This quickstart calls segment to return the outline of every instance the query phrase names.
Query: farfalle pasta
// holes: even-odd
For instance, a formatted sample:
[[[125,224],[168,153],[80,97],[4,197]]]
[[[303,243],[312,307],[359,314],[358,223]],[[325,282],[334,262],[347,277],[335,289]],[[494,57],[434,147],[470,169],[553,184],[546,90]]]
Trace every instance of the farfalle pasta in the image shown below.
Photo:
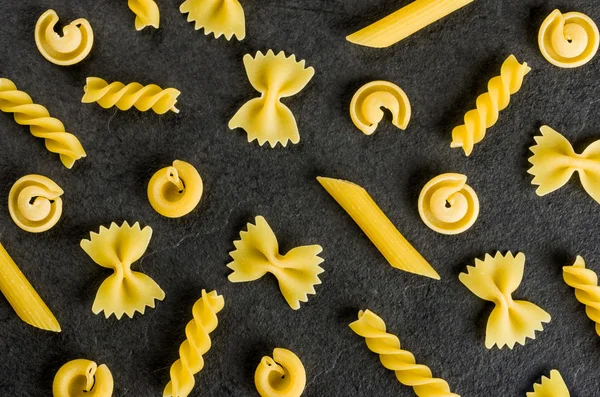
[[[551,316],[541,308],[531,302],[520,300],[513,300],[512,294],[521,283],[524,271],[525,257],[524,253],[519,253],[515,256],[509,252],[504,256],[499,252],[493,257],[486,253],[484,261],[475,258],[475,266],[467,266],[467,273],[461,273],[458,278],[468,289],[481,299],[493,302],[495,306],[488,319],[486,330],[485,347],[490,349],[496,345],[499,349],[508,346],[511,350],[517,342],[523,346],[527,338],[535,339],[535,331],[543,331],[543,323],[547,323],[551,320]]]
[[[315,72],[312,67],[305,68],[305,61],[296,61],[295,54],[287,57],[282,50],[277,56],[271,49],[264,55],[259,51],[254,58],[248,54],[244,56],[243,60],[248,78],[254,89],[262,94],[259,98],[255,98],[245,103],[236,113],[230,121],[228,125],[230,129],[241,128],[245,130],[248,136],[248,143],[256,139],[261,147],[266,141],[274,148],[278,142],[285,147],[290,140],[294,145],[299,142],[300,136],[294,115],[288,107],[281,103],[282,98],[289,97],[297,94],[308,84]]]
[[[181,5],[179,9],[181,13],[188,14],[187,21],[195,23],[195,31],[204,28],[205,36],[214,33],[215,38],[219,38],[222,34],[228,41],[235,35],[238,40],[243,40],[245,37],[245,20],[244,11],[238,0],[185,0]]]
[[[132,227],[126,221],[120,226],[113,222],[108,229],[101,225],[98,233],[91,232],[89,240],[83,239],[80,244],[81,248],[87,253],[94,262],[103,267],[113,269],[114,273],[103,282],[97,292],[92,308],[93,314],[99,314],[102,310],[107,318],[114,314],[118,320],[125,314],[131,318],[136,311],[144,314],[146,307],[155,308],[155,300],[163,300],[165,296],[164,292],[153,279],[142,273],[131,270],[132,264],[142,257],[148,246],[152,235],[152,230],[148,225],[142,229],[137,221]]]
[[[31,174],[22,177],[14,183],[9,193],[8,202],[9,214],[17,226],[26,231],[36,233],[47,231],[55,225],[61,217],[62,211],[62,201],[61,197],[64,192],[55,182],[45,176],[39,175]]]
[[[541,383],[537,383],[533,385],[534,392],[527,392],[526,397],[570,397],[569,391],[559,371],[552,369],[549,377],[542,377]]]
[[[275,348],[273,352],[273,357],[266,356],[262,358],[255,372],[255,385],[258,392],[261,397],[300,397],[303,392],[306,385],[306,376],[305,369],[301,361],[292,351],[281,348]]]
[[[172,165],[161,169],[154,174],[148,183],[147,192],[149,201],[154,210],[165,217],[176,218],[184,216],[193,210],[198,204],[201,198],[203,191],[203,182],[197,170],[189,163],[179,160],[175,160]]]
[[[155,28],[159,28],[160,20],[160,14],[158,6],[154,0],[128,0],[128,6],[132,12],[136,15],[135,20],[135,27],[138,31],[143,29],[148,26],[151,26]]]
[[[233,241],[236,249],[229,253],[233,260],[227,266],[234,271],[227,278],[232,282],[245,282],[257,280],[267,273],[271,273],[277,278],[281,292],[292,309],[296,310],[300,308],[300,302],[307,302],[309,294],[315,294],[314,286],[321,283],[318,275],[324,271],[319,265],[324,261],[317,255],[322,251],[322,247],[318,245],[302,246],[294,248],[284,255],[280,255],[277,238],[263,216],[256,216],[254,225],[248,222],[247,231],[240,231],[240,240]]]
[[[575,289],[575,295],[577,300],[586,306],[586,314],[591,320],[595,322],[595,329],[598,336],[600,336],[600,287],[598,284],[598,275],[592,270],[586,268],[585,261],[581,256],[577,256],[575,263],[571,266],[567,266],[563,267],[563,278],[566,284]]]
[[[52,389],[53,391],[53,397],[109,397],[113,396],[114,382],[111,371],[105,364],[98,366],[95,362],[85,359],[75,359],[64,364],[57,372],[54,378]]]

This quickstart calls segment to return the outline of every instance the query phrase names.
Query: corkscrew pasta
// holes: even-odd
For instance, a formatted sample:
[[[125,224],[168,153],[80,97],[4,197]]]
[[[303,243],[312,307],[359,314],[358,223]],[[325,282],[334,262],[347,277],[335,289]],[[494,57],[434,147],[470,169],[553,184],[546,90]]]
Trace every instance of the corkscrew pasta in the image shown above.
[[[262,358],[255,372],[255,385],[258,392],[261,397],[300,397],[303,392],[306,385],[306,376],[305,369],[301,361],[292,351],[281,348],[276,348],[273,352],[273,357],[266,356]]]
[[[179,9],[182,14],[188,13],[187,22],[195,22],[195,31],[204,28],[205,36],[214,33],[215,38],[219,38],[222,34],[229,41],[234,34],[239,41],[245,39],[245,20],[244,11],[238,0],[185,0],[181,5]]]
[[[401,349],[400,342],[397,336],[386,332],[386,324],[378,315],[368,310],[358,312],[358,320],[350,324],[350,328],[358,335],[364,337],[368,348],[379,355],[382,365],[386,368],[395,372],[397,380],[402,384],[413,388],[416,395],[420,397],[461,397],[451,391],[448,384],[445,380],[433,377],[431,370],[425,365],[417,364],[414,356],[411,352]]]
[[[92,48],[94,40],[93,31],[88,21],[82,18],[73,21],[69,24],[64,26],[62,30],[62,36],[55,32],[55,28],[59,18],[55,11],[50,9],[43,13],[37,21],[34,33],[36,45],[41,54],[49,61],[57,65],[66,66],[75,64],[83,60],[90,52]]]
[[[411,108],[409,100],[405,92],[399,87],[391,82],[383,81],[373,81],[362,86],[353,96],[350,106],[350,115],[354,125],[366,135],[371,135],[376,129],[379,123],[384,118],[384,111],[380,108],[387,108],[392,114],[392,124],[402,130],[406,129],[410,120],[411,114]]]
[[[19,178],[12,187],[9,193],[8,202],[9,214],[17,226],[26,231],[36,233],[47,231],[55,225],[61,217],[62,211],[62,201],[61,197],[64,192],[55,182],[45,176],[32,174]]]
[[[59,369],[54,378],[53,385],[53,397],[111,397],[113,393],[114,383],[111,372],[107,366],[103,364],[99,366],[94,362],[86,359],[76,359],[66,363]]]
[[[139,31],[143,29],[148,26],[151,26],[155,28],[159,28],[160,20],[160,14],[158,6],[154,0],[128,0],[128,6],[132,12],[136,15],[135,20],[135,28]]]
[[[544,21],[541,26],[539,31],[538,40],[539,47],[542,54],[547,61],[556,66],[563,68],[573,68],[581,66],[589,62],[597,53],[600,41],[600,33],[594,21],[586,15],[578,12],[571,12],[563,14],[558,10],[554,10]]]
[[[563,277],[566,284],[575,289],[575,295],[577,300],[586,306],[586,314],[595,324],[595,329],[598,336],[600,336],[600,287],[598,284],[598,275],[592,270],[586,268],[584,259],[578,255],[575,262],[572,266],[567,266],[563,267]]]
[[[152,235],[152,230],[148,225],[142,229],[137,221],[132,227],[126,221],[120,226],[113,222],[108,229],[101,225],[98,233],[90,232],[90,240],[82,239],[80,246],[98,265],[106,268],[113,269],[114,273],[103,282],[97,292],[92,308],[93,314],[98,314],[103,311],[106,318],[113,314],[120,320],[124,313],[131,318],[137,312],[144,314],[146,307],[155,308],[155,300],[163,300],[165,296],[164,292],[153,279],[142,273],[131,270],[132,263],[138,260],[146,251]]]
[[[551,316],[535,304],[520,300],[513,300],[512,294],[518,287],[522,280],[526,255],[519,253],[515,256],[510,252],[503,256],[499,252],[493,257],[486,253],[484,261],[475,258],[475,266],[467,266],[467,273],[461,273],[458,278],[465,286],[479,298],[489,301],[494,302],[495,306],[491,313],[487,322],[485,344],[486,348],[490,349],[496,344],[500,349],[507,345],[511,350],[517,342],[524,346],[526,338],[535,339],[535,331],[543,331],[543,323],[547,323],[551,320]]]
[[[29,126],[31,134],[35,137],[44,139],[46,148],[51,152],[59,154],[61,161],[65,167],[71,169],[77,159],[87,156],[79,140],[72,134],[65,132],[65,128],[62,122],[55,118],[51,117],[47,109],[41,105],[33,103],[33,101],[27,93],[18,90],[14,83],[10,80],[5,78],[0,78],[0,111],[7,113],[13,113],[15,121],[19,124]]]
[[[533,385],[534,391],[532,392],[527,392],[527,397],[570,397],[569,391],[560,373],[556,370],[552,370],[550,373],[550,377],[542,377],[541,383],[537,384],[537,383]]]
[[[318,245],[302,246],[294,248],[284,255],[280,255],[277,238],[263,216],[256,216],[254,225],[248,222],[247,231],[240,232],[240,240],[234,241],[235,250],[229,253],[233,260],[227,266],[234,271],[227,278],[232,282],[245,282],[257,280],[267,273],[271,273],[277,278],[281,292],[289,306],[294,310],[298,310],[301,302],[307,302],[309,294],[316,294],[314,286],[321,283],[318,275],[325,271],[319,266],[324,260],[317,255],[322,251],[322,247]]]
[[[476,101],[476,109],[468,111],[464,117],[464,124],[454,128],[452,132],[451,148],[462,148],[466,156],[470,155],[475,144],[480,142],[485,136],[486,130],[496,124],[499,116],[499,112],[505,109],[509,104],[511,96],[520,90],[523,82],[524,76],[530,72],[531,68],[526,63],[520,64],[513,54],[506,59],[502,65],[500,75],[492,78],[488,84],[488,92],[480,95]]]
[[[172,166],[162,168],[153,175],[148,184],[147,193],[149,201],[154,210],[165,217],[176,218],[184,216],[193,210],[198,204],[201,198],[203,191],[203,182],[197,170],[189,163],[179,160],[175,160]]]
[[[467,178],[465,175],[449,173],[439,175],[428,182],[421,191],[418,201],[418,210],[422,220],[431,229],[439,233],[450,235],[462,233],[471,227],[477,219],[479,212],[479,201],[476,193],[470,186],[466,184]]]
[[[204,366],[204,360],[203,356],[207,353],[211,346],[211,340],[210,335],[216,328],[218,324],[217,314],[224,308],[224,300],[222,296],[218,295],[216,291],[207,292],[202,289],[202,296],[194,305],[192,309],[193,319],[186,325],[185,332],[187,338],[181,345],[179,349],[179,359],[171,366],[170,373],[170,381],[166,386],[163,393],[163,397],[187,397],[191,392],[195,384],[194,375],[200,372]]]
[[[94,77],[88,77],[84,89],[84,95],[82,99],[82,103],[91,103],[96,102],[102,107],[106,109],[116,106],[121,110],[127,110],[134,107],[140,111],[147,111],[151,109],[158,114],[163,114],[170,110],[176,113],[180,112],[175,106],[178,97],[181,93],[177,89],[171,88],[164,89],[154,84],[144,86],[135,82],[126,85],[120,82],[109,83],[100,78]]]
[[[278,143],[285,147],[290,140],[294,145],[299,142],[300,138],[295,118],[290,109],[281,103],[281,98],[289,97],[297,94],[308,84],[315,72],[312,67],[305,68],[305,61],[296,61],[295,54],[287,57],[283,51],[276,55],[270,50],[264,55],[259,51],[254,58],[248,54],[244,56],[243,60],[248,78],[255,90],[261,93],[260,98],[255,98],[245,103],[236,113],[230,121],[228,125],[230,129],[241,128],[247,132],[249,143],[256,139],[261,146],[267,141],[273,149]]]

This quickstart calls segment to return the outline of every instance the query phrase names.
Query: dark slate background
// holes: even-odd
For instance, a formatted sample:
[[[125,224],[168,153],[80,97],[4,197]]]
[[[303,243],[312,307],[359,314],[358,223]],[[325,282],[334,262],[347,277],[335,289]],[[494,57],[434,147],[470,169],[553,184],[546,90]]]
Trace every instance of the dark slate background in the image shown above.
[[[462,396],[522,396],[553,367],[561,371],[574,397],[599,395],[600,340],[570,288],[562,280],[561,268],[581,253],[593,270],[600,271],[597,204],[583,191],[577,177],[558,191],[540,199],[527,173],[529,148],[542,123],[563,132],[579,152],[599,137],[600,56],[582,68],[570,70],[553,67],[539,54],[536,34],[543,19],[554,9],[583,11],[600,23],[600,4],[594,0],[479,0],[404,41],[386,49],[370,49],[347,43],[345,36],[405,4],[407,0],[244,0],[248,38],[242,42],[206,37],[178,12],[179,0],[160,0],[161,29],[134,30],[134,17],[124,0],[0,1],[0,74],[13,80],[78,136],[89,155],[69,170],[9,114],[0,114],[0,240],[59,319],[63,332],[57,335],[30,327],[18,319],[4,298],[0,298],[0,390],[2,396],[49,396],[57,368],[71,359],[86,358],[108,365],[114,375],[116,396],[160,396],[169,378],[169,367],[176,357],[193,304],[204,288],[224,294],[226,304],[192,396],[254,396],[253,373],[260,358],[279,346],[291,349],[302,359],[307,371],[306,396],[413,396],[413,390],[401,385],[348,327],[360,308],[369,308],[382,316],[403,345]],[[248,82],[242,63],[243,54],[272,49],[295,54],[317,70],[314,78],[300,94],[284,101],[296,116],[301,135],[299,145],[274,149],[247,143],[243,130],[229,131],[227,122],[243,103],[257,94]],[[166,299],[144,314],[118,321],[90,312],[97,287],[111,272],[98,266],[81,249],[78,242],[103,225],[125,220],[151,226],[155,232],[146,255],[134,267],[153,277],[166,292]],[[500,250],[526,253],[525,279],[514,297],[531,300],[552,314],[552,321],[536,339],[514,349],[488,350],[483,346],[485,323],[492,306],[477,298],[458,281],[458,274],[477,257]],[[245,285],[227,282],[229,253],[241,229],[257,215],[264,215],[279,238],[283,252],[301,244],[322,244],[325,269],[315,295],[297,312],[287,306],[272,276]],[[319,175],[345,178],[365,187],[404,234],[441,274],[439,282],[391,268],[359,229],[314,179]],[[470,158],[450,147],[451,132],[511,52],[533,68],[520,91]],[[423,224],[416,210],[419,190],[431,178],[443,172],[466,173],[482,204],[479,219],[468,232],[454,237],[437,234]],[[9,218],[6,196],[15,180],[29,172],[48,176],[64,188],[64,212],[59,224],[44,234],[32,234],[20,230]],[[182,113],[159,116],[151,112],[105,110],[95,104],[80,104],[86,76],[98,76],[110,81],[153,83],[182,90],[178,105]],[[395,82],[407,92],[414,110],[408,130],[399,131],[385,121],[373,136],[365,136],[353,126],[347,111],[352,94],[363,84],[376,78]],[[198,209],[182,219],[167,219],[154,212],[146,198],[146,185],[152,173],[178,158],[193,163],[202,175],[206,190]],[[56,10],[63,23],[85,16],[94,28],[95,42],[91,57],[76,66],[60,67],[47,62],[36,49],[32,33],[37,19],[48,7]]]

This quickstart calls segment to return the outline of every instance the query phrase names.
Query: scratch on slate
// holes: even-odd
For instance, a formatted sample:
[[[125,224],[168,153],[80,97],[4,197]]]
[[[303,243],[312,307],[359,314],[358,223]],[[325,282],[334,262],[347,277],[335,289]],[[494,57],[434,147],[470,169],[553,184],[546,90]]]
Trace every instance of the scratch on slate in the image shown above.
[[[114,118],[117,113],[118,109],[116,107],[115,110],[113,114],[109,119],[107,123],[107,128],[109,133],[113,133],[112,132],[110,128],[110,123],[113,118]]]
[[[344,349],[340,350],[333,363],[330,367],[314,375],[310,381],[306,384],[306,387],[310,386],[316,379],[322,375],[328,374],[334,370],[340,361],[342,355],[350,350],[355,349],[360,345],[364,343],[364,341],[361,341],[351,345]]]

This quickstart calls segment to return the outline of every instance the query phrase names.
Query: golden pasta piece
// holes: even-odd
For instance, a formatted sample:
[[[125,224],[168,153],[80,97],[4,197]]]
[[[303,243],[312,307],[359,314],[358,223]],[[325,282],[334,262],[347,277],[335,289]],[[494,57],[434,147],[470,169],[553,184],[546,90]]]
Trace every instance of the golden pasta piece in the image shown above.
[[[571,12],[563,14],[558,10],[554,10],[544,21],[541,26],[539,31],[538,40],[540,51],[547,61],[556,66],[563,68],[573,68],[581,66],[587,63],[594,57],[598,50],[600,41],[600,33],[594,21],[586,15],[578,12]]]
[[[367,135],[373,134],[384,115],[382,108],[388,109],[392,115],[392,124],[402,130],[406,129],[410,120],[411,114],[411,108],[409,100],[405,92],[399,87],[391,82],[383,81],[373,81],[362,86],[353,96],[350,106],[350,116],[355,126]]]
[[[187,397],[191,392],[195,384],[194,375],[200,372],[204,366],[204,360],[203,356],[207,353],[211,346],[211,339],[209,334],[213,332],[218,325],[217,313],[223,309],[224,305],[224,300],[222,296],[218,295],[216,291],[207,292],[202,289],[202,296],[194,305],[192,309],[193,319],[186,325],[185,332],[187,338],[181,345],[179,349],[179,359],[171,366],[170,373],[170,380],[166,386],[163,393],[163,397]]]
[[[233,260],[227,266],[234,271],[227,278],[232,282],[245,282],[257,280],[267,273],[271,273],[277,278],[281,292],[292,309],[296,310],[300,309],[300,302],[307,302],[309,294],[315,294],[314,286],[321,283],[318,275],[325,271],[319,266],[324,260],[317,255],[322,251],[322,247],[318,245],[302,246],[294,248],[284,255],[280,255],[277,238],[263,216],[256,216],[255,225],[248,223],[247,230],[240,232],[240,240],[234,241],[236,249],[229,253]]]
[[[527,392],[527,397],[570,397],[569,391],[560,373],[556,370],[551,370],[549,378],[543,376],[540,384],[534,384],[534,392]]]
[[[378,206],[366,190],[352,182],[324,177],[317,177],[318,181],[325,189],[352,218],[387,260],[391,266],[408,272],[436,279],[440,279],[439,275],[433,268],[409,242],[403,236]]]
[[[586,306],[586,313],[589,318],[596,323],[595,326],[596,333],[600,336],[600,287],[598,284],[598,276],[594,271],[585,267],[585,261],[581,256],[577,256],[575,263],[571,266],[567,266],[563,267],[563,277],[566,284],[574,288],[576,299]]]
[[[45,330],[56,332],[60,332],[61,328],[56,318],[23,274],[5,249],[0,243],[0,290],[20,318],[25,322],[35,327]]]
[[[278,142],[285,147],[290,140],[294,145],[299,142],[300,138],[295,118],[290,109],[281,103],[281,98],[289,97],[297,94],[308,84],[315,72],[312,67],[305,68],[305,61],[296,61],[295,54],[287,58],[283,51],[276,55],[269,49],[265,56],[259,51],[254,58],[248,54],[244,56],[243,60],[248,78],[254,89],[262,94],[259,98],[255,98],[245,103],[236,113],[230,121],[228,125],[230,129],[241,128],[247,132],[249,143],[256,139],[261,146],[267,141],[273,149]]]
[[[86,154],[79,140],[72,134],[65,132],[65,128],[62,122],[55,118],[51,117],[47,109],[41,105],[33,103],[33,101],[27,93],[18,90],[14,83],[10,80],[5,78],[0,78],[0,111],[7,113],[14,113],[14,119],[18,124],[29,126],[31,134],[35,137],[44,139],[46,148],[51,152],[59,154],[61,161],[66,168],[71,168],[76,160],[86,156]]]
[[[219,38],[222,34],[229,41],[234,34],[239,41],[245,39],[245,18],[243,9],[238,0],[185,0],[181,5],[179,9],[182,14],[188,13],[187,22],[195,22],[195,31],[204,28],[205,36],[214,33],[215,38]]]
[[[108,367],[103,364],[99,366],[94,362],[86,359],[75,359],[64,364],[58,371],[55,376],[53,384],[53,397],[111,397],[113,394],[114,383],[112,375]]]
[[[137,221],[132,227],[126,221],[120,226],[113,222],[108,229],[101,225],[98,233],[91,232],[89,240],[81,240],[80,246],[90,257],[95,262],[102,267],[113,269],[114,273],[103,282],[97,292],[92,308],[93,314],[98,314],[103,311],[106,318],[113,314],[120,320],[124,313],[131,318],[137,312],[144,314],[146,307],[155,308],[155,299],[160,301],[164,299],[165,293],[152,278],[142,273],[131,270],[131,265],[143,255],[147,248],[152,235],[152,230],[148,225],[142,229]]]
[[[575,172],[579,173],[579,178],[584,189],[596,202],[600,203],[600,140],[593,142],[580,154],[575,153],[573,147],[565,137],[548,126],[543,126],[539,129],[543,135],[534,137],[536,144],[529,149],[535,154],[528,159],[532,166],[527,172],[534,176],[531,184],[540,186],[536,189],[537,196],[543,196],[558,189],[567,183]]]
[[[301,361],[292,351],[281,348],[275,348],[273,352],[273,357],[266,356],[262,358],[255,372],[255,385],[258,392],[261,397],[300,397],[303,392],[306,385],[306,376],[305,369]]]
[[[140,111],[146,111],[151,109],[158,114],[163,114],[170,110],[176,113],[180,112],[175,106],[177,99],[180,94],[179,90],[172,88],[163,89],[157,85],[151,84],[144,86],[135,82],[126,85],[120,82],[109,83],[100,78],[94,77],[87,77],[84,89],[84,95],[82,99],[82,103],[91,103],[96,102],[102,107],[106,109],[116,106],[121,110],[127,110],[134,107]]]
[[[472,2],[474,0],[416,0],[399,10],[372,24],[346,37],[349,42],[360,45],[377,48],[384,48],[392,45],[398,42],[446,16]]]
[[[513,300],[512,294],[518,287],[522,280],[526,255],[519,253],[514,257],[510,251],[504,256],[499,252],[493,257],[486,253],[484,262],[475,258],[475,266],[467,266],[467,273],[461,273],[458,278],[465,286],[479,298],[489,301],[494,302],[495,306],[490,315],[487,323],[485,343],[486,348],[490,349],[496,344],[501,350],[505,345],[512,349],[516,343],[524,345],[527,338],[535,339],[535,331],[543,331],[543,323],[547,323],[551,320],[551,316],[535,304],[520,300]]]
[[[358,320],[350,324],[350,328],[357,334],[365,338],[368,349],[378,354],[381,362],[384,367],[395,372],[397,380],[402,384],[413,388],[416,395],[420,397],[461,397],[451,391],[448,384],[445,380],[433,377],[431,370],[425,365],[417,364],[414,355],[410,352],[401,348],[398,337],[386,331],[386,323],[377,315],[369,310],[363,311],[358,312]]]
[[[464,174],[447,173],[439,175],[428,182],[421,191],[418,201],[418,210],[422,220],[428,227],[437,232],[443,234],[452,235],[462,233],[471,227],[477,219],[479,212],[479,201],[476,193],[470,186],[466,184],[467,178]]]
[[[41,175],[30,174],[23,177],[16,181],[9,192],[8,205],[10,215],[14,222],[22,229],[29,232],[36,233],[47,231],[55,225],[61,217],[62,211],[62,200],[60,196],[65,192],[54,182],[50,179]]]
[[[499,112],[505,109],[509,105],[510,97],[521,89],[522,83],[525,75],[530,72],[531,68],[526,63],[520,64],[514,55],[510,55],[503,63],[501,69],[500,76],[493,77],[488,84],[488,92],[480,95],[476,101],[476,109],[468,111],[464,117],[464,124],[454,128],[452,132],[452,137],[451,148],[462,148],[466,156],[470,155],[475,144],[480,142],[485,136],[486,130],[496,124],[499,116]]]
[[[62,36],[55,32],[55,28],[59,18],[54,10],[49,9],[41,15],[36,24],[34,33],[36,45],[41,54],[49,61],[57,65],[66,66],[75,64],[83,60],[90,52],[92,48],[94,39],[92,27],[87,20],[82,18],[78,19],[63,27],[62,32]]]
[[[165,217],[174,218],[181,217],[191,212],[198,204],[201,198],[203,191],[203,182],[197,170],[189,163],[179,160],[175,160],[172,166],[162,168],[153,175],[148,184],[147,193],[149,201],[154,210]]]
[[[135,28],[139,31],[143,29],[148,26],[151,26],[155,28],[159,28],[160,18],[160,14],[159,9],[157,5],[154,0],[128,0],[128,6],[132,12],[136,15],[135,22]]]

